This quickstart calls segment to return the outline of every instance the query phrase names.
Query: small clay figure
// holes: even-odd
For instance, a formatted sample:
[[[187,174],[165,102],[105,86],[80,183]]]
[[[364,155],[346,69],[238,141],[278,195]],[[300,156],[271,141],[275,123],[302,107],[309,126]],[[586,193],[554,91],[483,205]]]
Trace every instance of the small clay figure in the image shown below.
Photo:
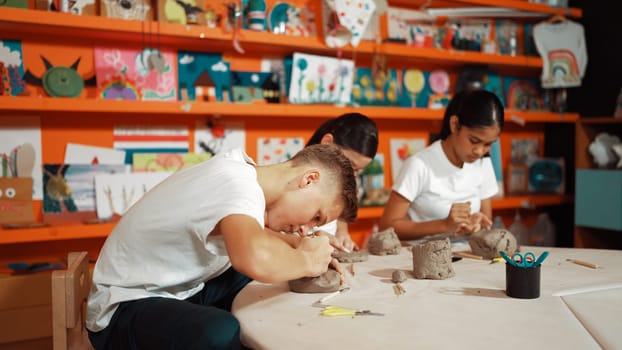
[[[446,279],[455,275],[452,264],[452,259],[451,244],[449,238],[442,239],[429,241],[416,245],[412,247],[413,263],[413,273],[415,278],[420,279]]]
[[[377,255],[394,255],[398,254],[401,248],[401,244],[399,239],[393,228],[390,227],[384,230],[373,234],[370,238],[368,244],[368,249],[370,254]]]
[[[305,277],[298,279],[289,281],[288,283],[290,291],[300,293],[317,293],[334,292],[340,289],[341,278],[340,274],[334,269],[328,269],[328,271],[321,275],[316,277]]]
[[[351,263],[367,261],[369,253],[363,250],[348,252],[340,251],[334,251],[331,256],[335,258],[341,263]]]
[[[492,259],[499,256],[499,252],[503,251],[511,256],[517,249],[517,241],[514,235],[506,229],[494,228],[496,229],[487,229],[477,232],[470,236],[469,240],[469,244],[473,253],[481,256],[485,259]]]

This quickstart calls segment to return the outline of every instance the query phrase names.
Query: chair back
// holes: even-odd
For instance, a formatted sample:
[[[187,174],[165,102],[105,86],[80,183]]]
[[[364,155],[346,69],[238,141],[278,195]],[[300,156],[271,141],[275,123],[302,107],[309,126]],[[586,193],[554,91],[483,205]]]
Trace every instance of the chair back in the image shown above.
[[[69,252],[68,257],[67,270],[52,271],[52,290],[53,350],[74,350],[93,349],[88,339],[88,334],[85,325],[85,320],[86,304],[91,284],[91,278],[89,268],[89,258],[87,252]]]

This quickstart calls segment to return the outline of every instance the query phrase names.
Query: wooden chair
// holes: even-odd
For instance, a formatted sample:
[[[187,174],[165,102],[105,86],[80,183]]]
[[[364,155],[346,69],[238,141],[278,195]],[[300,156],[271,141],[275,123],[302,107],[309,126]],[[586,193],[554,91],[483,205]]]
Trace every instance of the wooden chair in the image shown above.
[[[87,252],[69,252],[68,257],[67,270],[52,271],[52,306],[53,350],[72,350],[93,349],[88,339],[88,335],[85,325],[86,302],[89,292],[91,284],[91,280],[89,268],[89,258]]]

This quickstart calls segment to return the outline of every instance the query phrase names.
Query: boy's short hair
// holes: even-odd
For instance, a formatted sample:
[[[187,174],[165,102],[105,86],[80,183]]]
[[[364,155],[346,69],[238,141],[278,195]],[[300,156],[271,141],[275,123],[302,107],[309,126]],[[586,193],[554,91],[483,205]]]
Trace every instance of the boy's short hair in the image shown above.
[[[293,156],[291,160],[294,167],[303,164],[318,164],[329,171],[329,176],[333,178],[341,187],[342,199],[344,208],[340,218],[347,222],[352,222],[356,219],[358,207],[357,190],[354,170],[350,161],[343,153],[338,146],[331,144],[315,144],[304,148]]]

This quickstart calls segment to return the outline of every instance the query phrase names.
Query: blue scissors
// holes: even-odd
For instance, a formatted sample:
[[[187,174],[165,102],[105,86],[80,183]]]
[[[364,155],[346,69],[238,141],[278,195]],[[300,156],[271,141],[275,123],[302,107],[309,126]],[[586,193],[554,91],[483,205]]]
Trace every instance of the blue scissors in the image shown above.
[[[515,264],[515,266],[520,267],[534,267],[536,262],[536,258],[534,254],[531,252],[527,252],[523,254],[517,252],[512,255],[512,260]]]

